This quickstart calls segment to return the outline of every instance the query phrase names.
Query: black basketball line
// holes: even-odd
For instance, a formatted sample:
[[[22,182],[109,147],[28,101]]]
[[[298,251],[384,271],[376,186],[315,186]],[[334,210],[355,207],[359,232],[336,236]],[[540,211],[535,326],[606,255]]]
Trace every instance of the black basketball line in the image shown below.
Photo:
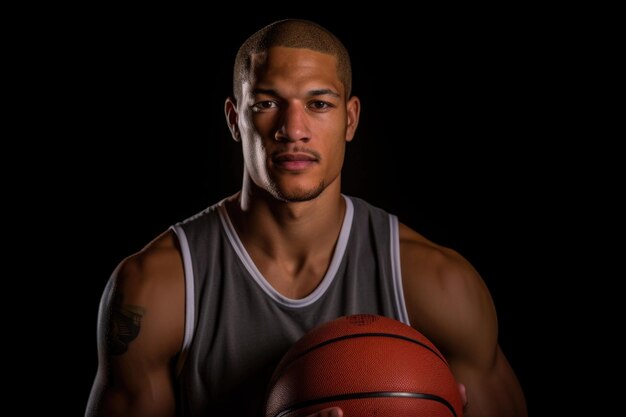
[[[297,410],[311,406],[320,404],[346,400],[370,398],[406,398],[430,400],[438,402],[446,406],[450,411],[454,417],[457,417],[455,410],[450,403],[443,398],[435,395],[421,393],[403,392],[384,392],[370,392],[346,394],[325,397],[301,402],[294,405],[280,412],[276,417],[283,417],[288,414]]]
[[[346,335],[324,341],[308,349],[297,356],[293,358],[292,362],[294,362],[299,358],[309,353],[314,350],[329,344],[344,340],[349,339],[364,337],[386,337],[399,339],[407,341],[416,344],[429,350],[439,358],[448,366],[447,361],[437,352],[427,345],[417,340],[408,337],[395,334],[383,333],[360,333],[354,334]]]

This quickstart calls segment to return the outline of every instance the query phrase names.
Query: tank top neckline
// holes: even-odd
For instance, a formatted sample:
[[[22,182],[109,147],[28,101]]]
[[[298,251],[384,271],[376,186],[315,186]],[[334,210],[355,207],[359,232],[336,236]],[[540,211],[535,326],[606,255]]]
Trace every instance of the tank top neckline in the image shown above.
[[[259,287],[263,291],[274,301],[286,307],[295,308],[301,308],[306,307],[316,302],[327,290],[333,281],[337,273],[345,252],[352,227],[354,212],[353,204],[350,198],[342,194],[346,204],[346,209],[340,232],[331,261],[325,275],[318,286],[306,297],[299,299],[292,299],[281,294],[275,289],[271,285],[258,269],[240,239],[231,221],[225,206],[225,199],[218,203],[217,207],[222,226],[231,245],[241,262],[248,272],[250,276]]]

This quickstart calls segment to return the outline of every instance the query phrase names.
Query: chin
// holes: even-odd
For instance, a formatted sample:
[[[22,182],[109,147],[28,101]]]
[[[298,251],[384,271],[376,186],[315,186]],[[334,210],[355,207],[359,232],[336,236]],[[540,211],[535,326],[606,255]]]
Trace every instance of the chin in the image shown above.
[[[270,191],[273,196],[279,200],[286,202],[302,202],[314,200],[316,198],[323,192],[326,187],[323,179],[317,186],[303,187],[280,187],[276,184],[271,184]]]

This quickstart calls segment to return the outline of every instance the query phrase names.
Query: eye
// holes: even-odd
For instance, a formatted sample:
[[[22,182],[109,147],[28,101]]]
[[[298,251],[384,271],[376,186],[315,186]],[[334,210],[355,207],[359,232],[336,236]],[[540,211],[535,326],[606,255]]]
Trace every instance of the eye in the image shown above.
[[[327,102],[323,101],[316,100],[309,103],[308,107],[313,110],[316,111],[324,111],[334,107],[333,105]]]
[[[268,101],[263,101],[256,103],[255,104],[251,106],[251,108],[254,113],[265,112],[278,107],[277,103],[276,102],[267,100]]]

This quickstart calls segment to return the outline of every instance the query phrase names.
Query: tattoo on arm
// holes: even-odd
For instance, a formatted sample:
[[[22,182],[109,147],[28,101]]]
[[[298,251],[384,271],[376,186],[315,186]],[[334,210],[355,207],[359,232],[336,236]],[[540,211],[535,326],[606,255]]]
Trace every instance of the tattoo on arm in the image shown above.
[[[117,291],[112,300],[107,341],[109,351],[111,355],[120,355],[124,353],[128,350],[128,345],[138,336],[140,329],[142,319],[146,311],[143,307],[134,305],[123,304],[122,299],[122,295]]]

